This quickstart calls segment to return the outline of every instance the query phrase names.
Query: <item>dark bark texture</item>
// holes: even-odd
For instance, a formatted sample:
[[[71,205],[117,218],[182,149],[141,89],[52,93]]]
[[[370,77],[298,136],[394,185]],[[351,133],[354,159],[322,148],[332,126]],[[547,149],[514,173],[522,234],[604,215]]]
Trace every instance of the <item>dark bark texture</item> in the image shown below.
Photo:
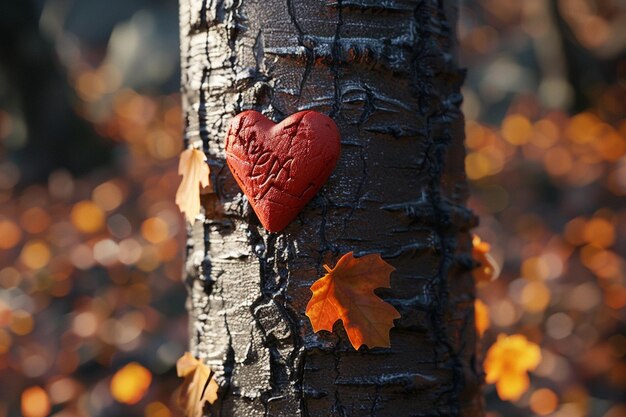
[[[481,416],[480,373],[476,367],[470,230],[476,218],[464,207],[468,188],[464,174],[463,119],[460,109],[463,74],[454,61],[456,0],[181,0],[182,80],[187,142],[201,142],[209,160],[214,193],[204,196],[205,221],[197,221],[191,230],[186,263],[190,315],[191,351],[214,369],[220,386],[219,400],[206,410],[209,416],[422,416]],[[224,162],[224,140],[229,121],[238,112],[254,108],[277,122],[298,110],[311,109],[332,116],[342,132],[341,158],[329,181],[289,227],[275,235],[263,230]],[[377,289],[378,295],[395,306],[402,316],[391,331],[391,348],[353,349],[340,322],[333,333],[314,334],[305,313],[312,283],[324,274],[323,263],[333,266],[340,255],[350,251],[358,255],[378,253],[398,270],[391,277],[392,289]]]

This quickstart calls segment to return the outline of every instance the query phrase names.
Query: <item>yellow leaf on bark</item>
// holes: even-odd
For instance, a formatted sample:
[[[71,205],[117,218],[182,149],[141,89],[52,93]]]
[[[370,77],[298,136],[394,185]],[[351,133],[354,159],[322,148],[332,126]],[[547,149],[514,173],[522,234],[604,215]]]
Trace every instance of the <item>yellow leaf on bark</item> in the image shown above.
[[[472,240],[473,247],[472,258],[480,264],[473,271],[474,280],[479,283],[484,282],[489,282],[498,278],[500,272],[500,268],[489,252],[491,248],[490,244],[481,240],[477,235],[473,235],[473,242]]]
[[[487,305],[479,299],[475,299],[475,326],[479,337],[482,337],[487,329],[490,327],[489,309]]]
[[[212,405],[217,399],[217,393],[219,386],[213,377],[213,373],[210,368],[195,358],[187,351],[177,362],[177,375],[184,379],[178,399],[178,404],[184,412],[186,417],[202,417],[204,405],[207,401]]]
[[[204,188],[210,186],[209,177],[210,169],[206,162],[206,156],[202,151],[192,148],[183,151],[180,155],[178,173],[183,177],[176,194],[176,203],[182,213],[184,213],[188,222],[193,224],[196,217],[200,212],[200,187]]]
[[[358,349],[364,344],[370,348],[377,347],[390,347],[389,331],[394,325],[392,320],[400,318],[399,312],[391,305],[381,299],[374,293],[374,289],[382,287],[390,288],[390,274],[396,269],[381,259],[380,254],[371,254],[356,259],[351,252],[342,256],[332,270],[328,266],[324,265],[328,273],[311,286],[313,294],[306,308],[306,314],[309,318],[315,332],[322,330],[332,331],[334,323],[338,320],[342,321],[350,342],[354,348]]]

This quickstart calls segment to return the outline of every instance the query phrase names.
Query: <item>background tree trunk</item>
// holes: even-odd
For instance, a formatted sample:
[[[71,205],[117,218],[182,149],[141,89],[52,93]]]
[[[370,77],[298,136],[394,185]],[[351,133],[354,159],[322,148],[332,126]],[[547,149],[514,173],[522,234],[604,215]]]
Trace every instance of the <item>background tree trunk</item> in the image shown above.
[[[206,221],[196,222],[191,233],[186,268],[190,290],[191,351],[214,369],[221,387],[220,400],[209,409],[212,416],[481,416],[480,379],[475,360],[475,339],[469,229],[476,223],[464,204],[467,194],[463,163],[464,153],[460,87],[464,78],[454,61],[456,0],[181,0],[181,34],[183,99],[186,118],[186,141],[202,141],[212,171],[211,178],[215,193],[205,196]],[[224,140],[230,117],[245,109],[257,109],[277,122],[298,110],[312,109],[332,116],[342,132],[342,154],[332,178],[290,226],[278,235],[265,233],[225,165]],[[398,270],[391,276],[392,289],[378,292],[402,314],[391,334],[391,349],[352,349],[340,323],[332,334],[314,334],[304,311],[311,294],[309,286],[324,274],[323,263],[333,266],[339,256],[353,250],[356,256],[378,252]]]
[[[11,137],[1,139],[0,144],[0,159],[12,161],[21,167],[19,189],[33,183],[48,181],[50,173],[60,168],[69,170],[73,175],[81,175],[110,162],[112,146],[95,132],[92,126],[77,114],[74,94],[67,84],[68,75],[54,54],[54,46],[43,37],[40,31],[40,12],[38,2],[31,0],[0,2],[0,92],[0,109],[11,114],[18,126]],[[0,125],[4,122],[0,116]]]

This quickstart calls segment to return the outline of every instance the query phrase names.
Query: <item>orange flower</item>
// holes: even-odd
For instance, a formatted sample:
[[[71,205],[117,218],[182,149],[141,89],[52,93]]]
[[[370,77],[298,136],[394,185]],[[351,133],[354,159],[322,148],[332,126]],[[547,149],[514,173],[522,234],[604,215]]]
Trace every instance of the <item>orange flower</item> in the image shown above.
[[[477,283],[478,282],[488,282],[497,279],[500,273],[500,269],[490,253],[490,244],[481,240],[477,235],[473,235],[473,241],[472,239],[473,249],[472,256],[474,260],[480,264],[473,271],[473,275]]]
[[[541,361],[541,353],[538,345],[527,340],[525,336],[520,334],[508,336],[504,334],[500,334],[496,342],[489,349],[484,363],[484,367],[486,374],[486,382],[491,384],[495,383],[498,394],[501,399],[515,401],[519,399],[523,393],[527,391],[530,383],[527,372],[535,369]]]

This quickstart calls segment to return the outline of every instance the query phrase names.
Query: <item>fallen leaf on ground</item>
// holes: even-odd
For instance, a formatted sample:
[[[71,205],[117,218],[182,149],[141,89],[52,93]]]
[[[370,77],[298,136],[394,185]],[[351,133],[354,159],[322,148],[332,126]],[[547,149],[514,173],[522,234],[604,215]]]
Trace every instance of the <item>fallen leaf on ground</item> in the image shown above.
[[[350,342],[354,348],[358,349],[364,344],[370,348],[377,347],[390,347],[389,331],[394,325],[392,320],[400,318],[399,312],[390,304],[384,301],[374,293],[374,289],[382,287],[390,288],[390,274],[396,269],[381,259],[380,254],[370,254],[356,259],[351,251],[341,257],[332,271],[326,264],[324,268],[329,272],[310,287],[313,294],[306,308],[306,314],[309,318],[315,332],[322,330],[332,331],[334,323],[338,320],[342,321]]]
[[[491,247],[489,243],[482,241],[480,237],[474,234],[472,239],[473,249],[472,256],[475,261],[480,264],[473,270],[473,275],[477,283],[478,282],[489,282],[498,278],[500,272],[500,268],[490,253]]]
[[[178,359],[176,366],[178,376],[184,379],[178,399],[178,404],[185,413],[185,417],[202,417],[205,402],[212,404],[217,400],[217,393],[219,386],[213,377],[213,373],[210,368],[195,358],[187,351],[182,357]]]
[[[206,162],[206,157],[203,152],[194,148],[189,148],[180,154],[178,173],[183,177],[176,194],[175,201],[182,213],[184,213],[188,222],[193,224],[196,217],[200,212],[200,187],[204,188],[210,186],[209,177],[210,170]]]

